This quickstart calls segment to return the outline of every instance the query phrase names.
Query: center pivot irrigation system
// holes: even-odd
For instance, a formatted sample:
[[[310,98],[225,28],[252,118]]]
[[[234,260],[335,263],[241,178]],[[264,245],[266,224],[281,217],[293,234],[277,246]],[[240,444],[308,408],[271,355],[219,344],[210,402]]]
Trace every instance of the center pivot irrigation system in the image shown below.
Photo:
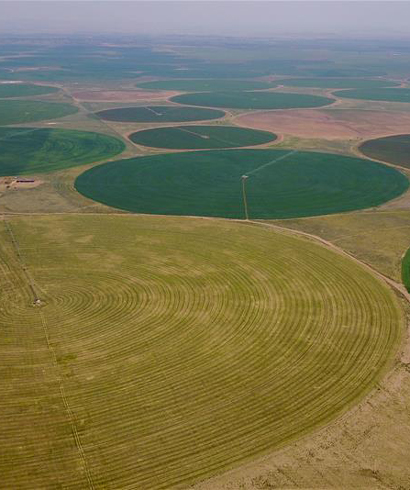
[[[250,175],[254,174],[264,168],[279,161],[286,159],[289,156],[294,154],[298,152],[298,150],[292,150],[286,154],[256,168],[252,170],[241,176],[242,186],[242,192],[243,202],[244,206],[245,220],[249,221],[249,217],[248,204],[246,190],[246,182]]]

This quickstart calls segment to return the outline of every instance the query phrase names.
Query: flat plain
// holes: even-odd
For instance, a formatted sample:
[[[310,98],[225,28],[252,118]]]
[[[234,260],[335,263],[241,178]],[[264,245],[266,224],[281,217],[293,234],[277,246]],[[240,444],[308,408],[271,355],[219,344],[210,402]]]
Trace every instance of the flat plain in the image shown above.
[[[16,83],[0,83],[0,99],[5,98],[19,97],[34,96],[43,95],[57,92],[59,89],[56,87],[51,86],[30,84]]]
[[[0,100],[0,125],[19,124],[46,120],[50,120],[74,114],[78,112],[78,108],[68,103],[59,103],[30,100]]]

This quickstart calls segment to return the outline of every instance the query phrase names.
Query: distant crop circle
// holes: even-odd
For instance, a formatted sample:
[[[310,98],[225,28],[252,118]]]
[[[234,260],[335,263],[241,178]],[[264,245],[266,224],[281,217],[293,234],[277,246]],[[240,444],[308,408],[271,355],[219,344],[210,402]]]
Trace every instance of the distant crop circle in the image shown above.
[[[79,192],[90,198],[108,205],[137,213],[206,216],[233,218],[244,218],[242,188],[242,176],[247,174],[246,187],[250,218],[287,218],[328,214],[365,208],[378,205],[403,193],[409,187],[409,182],[403,174],[390,167],[372,161],[332,154],[261,149],[257,150],[216,150],[176,153],[142,157],[107,163],[88,170],[77,178],[75,185]]]
[[[0,125],[20,124],[45,120],[50,120],[63,117],[74,114],[78,112],[78,108],[68,103],[61,103],[47,102],[32,100],[9,100],[0,100]]]
[[[279,80],[275,81],[280,85],[296,87],[306,87],[329,88],[352,88],[367,89],[398,86],[398,83],[391,80],[375,79],[351,78],[343,77],[345,78],[330,78],[323,77],[319,78],[296,78]]]
[[[333,92],[333,95],[343,98],[357,99],[392,102],[410,103],[410,88],[375,88],[373,89],[364,89],[348,90],[344,90]]]
[[[122,152],[125,148],[125,144],[119,139],[100,133],[62,129],[34,128],[14,128],[0,127],[0,175],[5,176],[48,172],[108,159]]]
[[[374,139],[366,141],[359,146],[359,150],[365,155],[372,158],[408,168],[410,168],[410,134],[404,134],[402,135],[397,135]]]
[[[16,83],[0,83],[0,98],[20,97],[33,96],[43,95],[56,92],[60,89],[55,87],[43,85],[30,84]]]
[[[318,96],[302,94],[274,92],[248,91],[237,92],[213,92],[193,93],[174,96],[170,100],[174,102],[196,106],[215,107],[239,109],[281,109],[317,107],[328,105],[334,102],[334,99]]]
[[[130,107],[109,109],[97,112],[96,115],[100,118],[106,120],[120,122],[182,122],[217,119],[225,116],[225,112],[220,110],[175,106],[156,106]]]
[[[144,130],[133,133],[129,137],[132,142],[145,146],[172,149],[197,149],[230,148],[261,145],[275,140],[277,136],[270,132],[232,126],[206,126],[199,125],[195,126],[174,126]]]
[[[184,79],[180,80],[176,79],[174,80],[166,80],[146,82],[137,84],[137,87],[152,90],[168,90],[192,92],[202,92],[232,90],[236,91],[251,90],[259,90],[268,89],[277,86],[277,83],[259,81],[247,80],[211,79]]]

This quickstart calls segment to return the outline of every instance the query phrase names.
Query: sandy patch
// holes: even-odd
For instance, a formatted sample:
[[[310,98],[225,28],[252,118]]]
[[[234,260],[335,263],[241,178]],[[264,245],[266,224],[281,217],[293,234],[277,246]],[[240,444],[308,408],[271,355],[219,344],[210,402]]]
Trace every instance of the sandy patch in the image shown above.
[[[238,125],[242,126],[285,134],[290,134],[302,138],[316,138],[332,140],[337,139],[364,139],[387,135],[407,133],[410,131],[410,113],[341,109],[305,109],[301,110],[291,110],[263,111],[247,114],[238,117],[234,120]]]
[[[120,91],[116,90],[108,91],[93,91],[81,91],[73,93],[72,96],[76,99],[80,100],[108,102],[115,101],[124,101],[122,102],[145,100],[152,100],[165,99],[179,93],[174,91],[152,91],[140,90]]]
[[[12,190],[23,189],[28,189],[37,187],[43,183],[43,181],[38,179],[27,177],[5,177],[0,180],[0,191]]]

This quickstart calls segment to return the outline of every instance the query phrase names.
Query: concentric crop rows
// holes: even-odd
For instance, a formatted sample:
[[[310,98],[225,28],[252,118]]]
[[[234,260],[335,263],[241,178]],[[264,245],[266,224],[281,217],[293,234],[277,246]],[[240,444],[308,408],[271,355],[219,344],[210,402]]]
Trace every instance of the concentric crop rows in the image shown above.
[[[3,308],[0,312],[1,354],[4,368],[0,386],[7,395],[0,400],[0,426],[2,433],[0,471],[5,488],[41,488],[52,483],[63,488],[86,488],[86,474],[95,488],[157,489],[189,483],[265,451],[272,450],[337,415],[371,387],[390,358],[400,334],[401,316],[396,300],[386,287],[354,262],[307,241],[236,223],[144,217],[82,216],[11,220],[24,259],[36,282],[44,306],[33,307],[4,231],[2,237]],[[72,433],[79,434],[75,445]]]

